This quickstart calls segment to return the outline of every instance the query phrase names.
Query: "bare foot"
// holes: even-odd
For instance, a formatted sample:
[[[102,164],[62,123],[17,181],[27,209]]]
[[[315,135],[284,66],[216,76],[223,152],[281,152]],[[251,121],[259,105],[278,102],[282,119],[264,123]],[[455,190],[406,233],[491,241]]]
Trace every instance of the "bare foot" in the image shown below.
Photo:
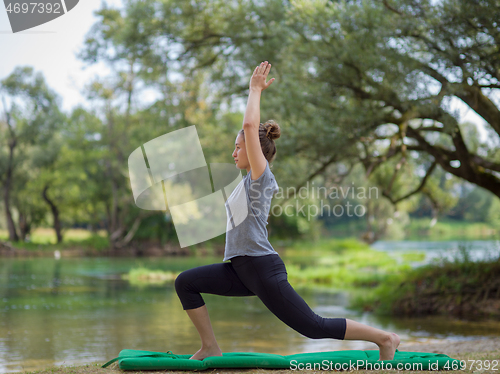
[[[222,352],[218,346],[214,346],[216,347],[206,348],[203,347],[195,353],[190,359],[202,360],[208,357],[215,356],[222,356]]]
[[[397,334],[393,333],[389,333],[386,339],[383,343],[379,345],[379,352],[380,352],[379,356],[380,356],[379,360],[393,360],[394,358],[395,352],[400,343],[400,338]]]

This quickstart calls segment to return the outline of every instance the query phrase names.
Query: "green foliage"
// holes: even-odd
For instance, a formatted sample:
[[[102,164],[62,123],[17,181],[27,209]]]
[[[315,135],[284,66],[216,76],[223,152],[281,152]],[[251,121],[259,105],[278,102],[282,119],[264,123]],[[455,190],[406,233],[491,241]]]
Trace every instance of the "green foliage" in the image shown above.
[[[493,227],[499,228],[500,226],[500,199],[494,199],[491,204],[487,217],[486,216],[486,221]]]
[[[401,258],[402,256],[402,261],[407,262],[405,263],[414,262],[419,262],[425,260],[425,254],[423,253],[417,253],[419,252],[414,253],[408,252],[404,252],[406,253],[402,253]]]
[[[284,214],[282,215],[270,215],[268,221],[269,223],[268,228],[269,236],[277,240],[287,239],[290,241],[301,238],[301,234],[298,228],[298,222],[297,224],[298,217],[295,215],[288,215]]]
[[[453,240],[497,239],[499,236],[498,226],[495,226],[484,223],[473,223],[465,221],[461,221],[446,219],[438,220],[436,224],[431,227],[431,219],[427,218],[417,219],[413,218],[405,229],[406,234],[405,239],[410,240],[421,240],[424,238],[428,240],[438,241]]]
[[[175,233],[175,227],[174,227],[170,217],[163,213],[159,213],[157,214],[146,218],[142,221],[138,230],[134,236],[135,240],[152,239],[158,239],[162,245],[169,241],[175,240],[177,237]]]
[[[487,222],[490,215],[495,206],[494,202],[500,199],[489,192],[476,186],[464,185],[460,189],[461,195],[457,202],[453,207],[449,215],[452,218],[465,220],[471,222]]]
[[[30,250],[40,250],[49,252],[53,252],[54,250],[71,249],[82,249],[92,251],[103,251],[109,249],[110,245],[109,240],[103,233],[92,233],[86,232],[82,233],[74,230],[68,230],[61,243],[56,243],[56,237],[53,230],[44,230],[40,229],[34,231],[27,242],[11,242],[12,246],[15,248]],[[8,233],[5,231],[0,231],[0,240],[8,240]]]
[[[142,287],[150,285],[162,285],[168,282],[174,281],[178,274],[170,271],[152,270],[142,267],[132,269],[126,274],[122,274],[122,279],[128,280],[132,285]]]
[[[42,198],[42,192],[50,188],[50,184],[43,176],[53,167],[61,147],[61,140],[57,135],[57,131],[66,120],[66,116],[60,111],[58,95],[48,87],[42,74],[34,72],[33,67],[16,67],[12,73],[0,82],[0,94],[8,96],[10,105],[4,107],[4,116],[0,121],[0,184],[5,192],[10,198],[3,206],[8,220],[18,219],[18,228],[16,233],[13,229],[9,234],[9,238],[13,241],[28,235],[32,228],[44,222],[46,213],[51,211],[50,207],[46,200],[48,195]],[[8,101],[3,100],[5,106]]]
[[[417,258],[422,259],[422,255],[414,253],[403,259],[398,259],[387,253],[374,250],[364,243],[354,239],[346,239],[344,240],[330,240],[321,242],[317,244],[310,244],[306,249],[304,243],[297,243],[284,251],[288,260],[287,270],[290,281],[296,287],[323,288],[331,291],[361,288],[371,289],[378,286],[394,275],[409,269],[408,258],[412,260]],[[306,264],[301,264],[301,260],[307,256],[313,260]]]
[[[110,242],[108,238],[101,235],[93,234],[89,237],[84,239],[79,240],[75,240],[67,239],[64,243],[64,247],[68,248],[77,247],[81,247],[90,249],[94,249],[98,251],[102,251],[106,250],[110,248]]]
[[[345,239],[322,239],[313,244],[307,241],[294,241],[293,244],[286,249],[287,255],[296,255],[304,253],[316,253],[320,254],[331,253],[342,253],[348,250],[352,251],[365,250],[369,249],[369,245],[353,238],[349,238]]]
[[[415,268],[408,267],[399,272],[388,276],[370,293],[356,295],[351,301],[351,306],[358,309],[369,310],[381,315],[390,315],[402,308],[406,313],[413,314],[418,313],[417,308],[409,310],[405,300],[411,300],[416,305],[429,295],[436,299],[433,313],[451,300],[449,296],[457,294],[467,298],[462,301],[466,307],[477,308],[477,305],[468,305],[477,301],[479,296],[484,297],[484,289],[494,288],[500,271],[500,260],[498,252],[495,258],[487,260],[474,262],[470,260],[469,250],[465,246],[461,246],[460,250],[453,260],[448,260]],[[460,297],[455,299],[460,303]],[[468,296],[472,293],[472,300]]]

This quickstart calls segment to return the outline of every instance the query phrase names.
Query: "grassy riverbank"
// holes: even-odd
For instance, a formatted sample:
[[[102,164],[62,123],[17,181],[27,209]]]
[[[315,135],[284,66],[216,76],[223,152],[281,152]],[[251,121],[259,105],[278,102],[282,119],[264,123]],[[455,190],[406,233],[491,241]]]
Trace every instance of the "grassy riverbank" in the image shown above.
[[[424,259],[424,254],[418,252],[392,253],[373,250],[368,246],[353,240],[332,240],[322,242],[315,246],[305,249],[300,243],[286,250],[287,266],[290,281],[294,287],[302,287],[349,291],[351,308],[359,310],[374,312],[380,315],[416,316],[431,315],[448,315],[460,318],[500,318],[500,262],[498,254],[485,261],[471,261],[470,249],[463,246],[455,259],[416,267],[411,265]],[[308,264],[300,264],[300,258],[316,259]]]
[[[500,261],[499,254],[490,254],[490,260],[472,261],[470,249],[463,246],[454,259],[415,267],[411,265],[425,259],[424,254],[418,252],[392,253],[373,250],[368,246],[354,240],[331,240],[321,242],[312,247],[305,248],[299,243],[286,249],[287,267],[290,282],[296,287],[305,287],[349,291],[351,308],[359,310],[374,312],[380,315],[416,316],[431,315],[449,315],[460,318],[500,318]],[[315,260],[307,264],[301,264],[301,257]]]
[[[64,232],[63,241],[58,244],[54,230],[50,228],[36,228],[32,233],[27,242],[9,242],[9,245],[16,249],[30,251],[45,251],[52,252],[56,250],[71,250],[80,249],[98,252],[103,251],[109,247],[109,241],[105,230],[100,230],[94,233],[84,229],[68,229]],[[8,241],[8,232],[5,230],[0,230],[0,241]]]
[[[413,218],[405,229],[405,240],[426,240],[433,241],[456,240],[492,240],[500,238],[500,231],[498,228],[483,222],[474,222],[460,221],[448,219],[444,219],[437,222],[434,226],[430,226],[431,222],[431,218],[423,218],[417,219]]]
[[[395,253],[391,254],[372,249],[368,245],[353,239],[337,240],[332,239],[321,241],[312,246],[306,246],[302,243],[296,243],[292,246],[285,249],[287,270],[290,282],[296,287],[315,288],[327,289],[332,291],[341,290],[350,290],[371,289],[383,283],[390,278],[403,273],[411,268],[411,263],[424,260],[425,254],[417,252]]]
[[[32,231],[28,242],[18,242],[8,243],[11,247],[28,254],[37,252],[41,253],[45,252],[52,253],[56,250],[65,251],[70,255],[102,255],[109,250],[110,243],[105,230],[100,230],[96,234],[84,229],[65,229],[62,243],[56,243],[56,234],[52,228],[37,228]],[[469,240],[488,239],[492,240],[500,238],[500,230],[485,223],[479,222],[472,223],[463,221],[445,220],[438,221],[434,226],[430,226],[431,220],[427,218],[413,218],[404,230],[404,239],[409,240],[427,240],[432,241],[455,240]],[[360,237],[365,228],[359,223],[339,224],[332,227],[324,235],[342,239]],[[152,240],[151,243],[136,243],[140,250],[122,250],[127,254],[134,255],[160,255],[169,254],[170,250],[163,247]],[[199,255],[210,254],[217,255],[223,248],[223,240],[222,247],[213,240],[206,242],[190,247],[185,254]],[[270,242],[279,247],[293,245],[292,241],[275,239],[271,237]],[[8,230],[0,230],[0,242],[8,240]],[[301,245],[311,246],[311,243],[301,242]],[[381,238],[381,240],[391,240],[391,238]],[[317,247],[318,243],[312,245]]]
[[[483,222],[475,222],[461,221],[449,219],[441,219],[431,226],[431,218],[411,218],[408,224],[395,230],[388,230],[386,236],[381,237],[380,240],[410,240],[421,241],[425,240],[430,241],[467,240],[491,240],[500,239],[500,229],[490,224]],[[366,229],[366,224],[363,220],[335,224],[328,228],[329,235],[336,238],[359,237]]]
[[[372,311],[381,314],[403,315],[410,316],[435,315],[451,315],[456,317],[479,318],[500,318],[500,260],[490,261],[473,262],[466,260],[458,260],[451,262],[447,262],[437,265],[429,265],[403,272],[398,276],[389,277],[372,292],[361,295],[351,302],[354,307]]]
[[[172,282],[177,278],[178,273],[173,272],[169,271],[156,270],[152,270],[142,267],[138,267],[140,268],[135,268],[129,271],[129,273],[122,275],[122,279],[129,281],[131,285],[138,286],[140,287],[150,285],[152,284],[159,285],[163,284],[167,282]]]
[[[53,256],[56,250],[63,257],[121,256],[137,257],[144,256],[193,255],[193,256],[214,255],[224,253],[224,244],[220,238],[188,247],[180,248],[179,244],[169,242],[163,245],[156,240],[145,240],[137,242],[132,242],[125,247],[113,250],[105,230],[101,230],[95,233],[82,229],[66,229],[61,243],[56,243],[56,236],[54,230],[50,228],[36,228],[27,242],[7,242],[8,234],[6,230],[0,230],[0,257],[5,256],[29,257],[34,256]]]

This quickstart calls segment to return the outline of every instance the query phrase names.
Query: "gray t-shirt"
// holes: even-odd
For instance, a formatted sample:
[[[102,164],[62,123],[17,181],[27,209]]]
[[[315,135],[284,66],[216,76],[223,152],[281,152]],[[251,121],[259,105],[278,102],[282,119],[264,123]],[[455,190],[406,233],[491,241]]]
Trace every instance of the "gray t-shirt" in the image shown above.
[[[233,191],[225,203],[228,220],[227,221],[224,261],[236,256],[260,256],[277,253],[271,245],[268,239],[268,233],[266,227],[273,195],[278,192],[279,188],[274,176],[270,169],[268,161],[266,159],[266,168],[262,175],[255,181],[251,180],[251,171],[244,177]]]

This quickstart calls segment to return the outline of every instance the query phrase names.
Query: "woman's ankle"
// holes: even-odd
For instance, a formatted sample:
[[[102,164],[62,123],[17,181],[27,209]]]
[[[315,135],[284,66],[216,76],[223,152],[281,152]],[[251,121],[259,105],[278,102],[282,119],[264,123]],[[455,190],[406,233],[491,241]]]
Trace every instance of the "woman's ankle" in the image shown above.
[[[379,348],[382,347],[393,344],[392,343],[392,333],[386,332],[384,332],[379,339],[378,342],[375,342]]]
[[[219,350],[220,352],[220,348],[217,343],[216,341],[215,343],[211,343],[207,344],[207,343],[204,344],[202,343],[201,349],[204,350],[210,351],[215,350]]]

